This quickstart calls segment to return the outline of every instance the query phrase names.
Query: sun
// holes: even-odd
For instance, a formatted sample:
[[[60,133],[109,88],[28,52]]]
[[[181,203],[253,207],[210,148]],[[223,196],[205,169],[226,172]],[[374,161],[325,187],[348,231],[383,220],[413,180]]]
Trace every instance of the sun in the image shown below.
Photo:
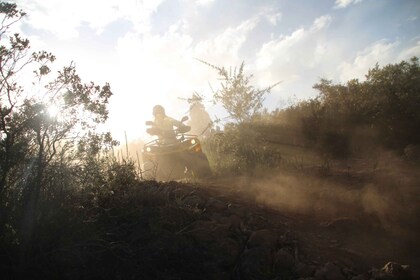
[[[47,110],[49,117],[53,118],[57,118],[60,112],[60,107],[55,104],[49,104]]]

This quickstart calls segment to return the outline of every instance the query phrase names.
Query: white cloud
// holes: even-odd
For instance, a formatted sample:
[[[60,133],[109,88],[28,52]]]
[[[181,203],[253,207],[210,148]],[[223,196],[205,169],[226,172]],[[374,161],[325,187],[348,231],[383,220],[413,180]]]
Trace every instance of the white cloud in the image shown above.
[[[271,13],[270,15],[270,13],[266,15],[267,20],[274,26],[276,26],[281,19],[282,17],[282,13],[280,12],[276,13]]]
[[[398,60],[408,60],[413,57],[416,56],[420,58],[420,41],[417,41],[416,45],[413,46],[403,50],[399,55],[398,58]]]
[[[212,4],[215,0],[194,0],[195,3],[199,6],[204,6],[206,7]]]
[[[109,24],[119,19],[125,19],[132,22],[136,30],[143,32],[149,30],[150,20],[151,15],[154,13],[163,0],[150,0],[146,1],[130,0],[123,1],[113,0],[92,0],[88,1],[82,0],[63,1],[49,0],[20,0],[19,6],[28,13],[27,21],[34,28],[48,31],[52,33],[60,39],[71,39],[78,36],[78,28],[84,23],[99,33]]]
[[[384,40],[380,40],[367,47],[363,50],[357,53],[355,58],[351,61],[342,62],[338,67],[340,73],[339,76],[340,82],[344,82],[356,78],[363,81],[369,69],[373,67],[378,63],[380,67],[384,66],[391,63],[400,63],[403,59],[407,61],[414,56],[420,57],[420,41],[417,41],[414,46],[407,46],[400,50],[401,42],[397,41],[391,42]]]
[[[296,82],[301,79],[302,72],[306,70],[314,68],[320,64],[327,52],[327,44],[323,41],[323,37],[321,36],[331,20],[330,16],[326,15],[315,19],[313,23],[308,29],[302,28],[296,30],[289,35],[283,35],[276,39],[270,41],[264,44],[257,54],[255,64],[260,82],[265,85],[274,83],[280,80],[284,82],[279,86],[285,86]]]
[[[356,4],[362,2],[362,0],[336,0],[335,3],[335,4],[334,8],[338,9],[343,8],[345,8],[351,4]]]
[[[239,52],[248,38],[249,33],[254,29],[261,17],[257,16],[241,23],[239,26],[227,28],[224,32],[214,38],[199,42],[194,49],[194,55],[198,58],[206,60],[215,64],[228,65],[236,65],[243,60],[239,57]]]
[[[150,20],[151,16],[155,13],[157,9],[164,0],[126,0],[122,1],[114,0],[107,0],[110,1],[116,1],[113,5],[118,7],[121,17],[130,21],[134,24],[134,29],[138,32],[144,32],[149,31],[150,27]],[[102,0],[96,0],[101,1]]]
[[[306,31],[302,28],[300,28],[288,36],[283,36],[278,39],[269,42],[264,44],[260,50],[257,55],[257,66],[261,69],[269,67],[276,61],[281,60],[284,62],[289,62],[291,58],[290,54],[294,46],[301,42],[306,35]]]
[[[316,31],[321,30],[327,27],[331,23],[332,19],[333,18],[329,15],[324,15],[326,16],[322,16],[316,19],[315,20],[311,28],[313,30],[311,31]]]
[[[355,78],[363,80],[369,69],[373,67],[377,62],[382,66],[386,64],[394,62],[396,59],[396,49],[400,44],[398,41],[394,42],[389,42],[382,40],[373,44],[357,54],[353,61],[349,62],[344,62],[340,64],[338,68],[340,72],[340,81],[345,82],[351,79]]]

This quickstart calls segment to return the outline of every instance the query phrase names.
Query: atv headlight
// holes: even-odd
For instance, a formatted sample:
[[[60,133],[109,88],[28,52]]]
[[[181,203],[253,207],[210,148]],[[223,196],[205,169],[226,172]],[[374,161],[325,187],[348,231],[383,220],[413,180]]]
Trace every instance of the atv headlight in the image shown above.
[[[196,144],[196,140],[194,139],[193,138],[190,142],[192,145]]]
[[[145,151],[146,149],[146,152],[151,152],[152,148],[151,150],[151,147],[146,147]]]

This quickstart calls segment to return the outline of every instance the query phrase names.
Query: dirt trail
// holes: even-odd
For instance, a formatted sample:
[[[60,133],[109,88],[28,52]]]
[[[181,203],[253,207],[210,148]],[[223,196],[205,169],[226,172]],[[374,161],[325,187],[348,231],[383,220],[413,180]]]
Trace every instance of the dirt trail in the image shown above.
[[[405,197],[404,212],[396,211],[400,197],[394,195],[395,187],[386,192],[382,185],[381,197],[377,195],[375,182],[364,184],[344,182],[333,178],[322,178],[308,174],[273,172],[226,178],[215,178],[193,182],[168,182],[142,181],[125,185],[118,184],[99,189],[97,193],[87,192],[75,193],[68,203],[40,223],[39,234],[36,238],[33,257],[28,259],[23,270],[14,261],[18,252],[0,255],[5,261],[1,262],[0,268],[9,279],[43,279],[47,278],[78,279],[233,279],[276,280],[280,279],[361,280],[420,279],[419,243],[416,234],[416,207],[410,207],[416,196]]]
[[[249,231],[249,237],[259,233],[261,240],[270,239],[269,235],[279,230],[282,238],[291,238],[293,246],[283,250],[293,251],[294,257],[293,265],[307,271],[301,277],[315,277],[317,272],[319,279],[327,278],[334,274],[335,266],[340,268],[338,276],[347,279],[358,276],[362,279],[369,279],[374,276],[381,280],[381,276],[375,275],[375,269],[381,268],[389,262],[410,266],[410,274],[416,279],[420,277],[420,260],[419,253],[420,245],[417,239],[415,229],[403,231],[397,224],[394,229],[389,223],[384,223],[381,216],[373,212],[365,211],[361,194],[365,195],[366,189],[361,190],[361,186],[346,185],[344,191],[333,190],[329,184],[327,188],[324,183],[316,182],[312,179],[304,179],[293,176],[271,176],[259,177],[255,175],[251,177],[236,177],[220,179],[214,179],[210,182],[199,184],[197,190],[205,189],[208,196],[224,202],[228,207],[230,213],[242,213],[239,217],[245,231]],[[404,279],[408,275],[402,274],[388,279]],[[302,183],[307,184],[314,189],[303,188]],[[338,186],[334,183],[334,188],[340,188],[344,185]],[[392,276],[383,274],[384,279]],[[274,254],[278,254],[279,247]]]

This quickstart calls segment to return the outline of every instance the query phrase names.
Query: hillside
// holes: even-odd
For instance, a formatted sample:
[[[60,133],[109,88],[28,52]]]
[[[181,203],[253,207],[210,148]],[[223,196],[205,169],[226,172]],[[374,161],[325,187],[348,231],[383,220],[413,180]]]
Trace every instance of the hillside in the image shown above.
[[[121,184],[86,192],[68,193],[62,206],[45,212],[45,216],[41,217],[30,255],[22,256],[11,243],[9,250],[2,250],[1,269],[8,279],[41,279],[49,278],[72,279],[282,279],[409,279],[419,277],[419,244],[415,234],[415,216],[404,217],[397,214],[392,217],[382,209],[383,213],[368,211],[354,198],[364,179],[356,173],[344,176],[317,177],[307,174],[303,180],[300,171],[287,173],[283,171],[225,178],[214,178],[198,182],[171,182],[139,181],[134,184]],[[373,187],[378,175],[368,182]],[[406,204],[407,216],[410,209]]]

